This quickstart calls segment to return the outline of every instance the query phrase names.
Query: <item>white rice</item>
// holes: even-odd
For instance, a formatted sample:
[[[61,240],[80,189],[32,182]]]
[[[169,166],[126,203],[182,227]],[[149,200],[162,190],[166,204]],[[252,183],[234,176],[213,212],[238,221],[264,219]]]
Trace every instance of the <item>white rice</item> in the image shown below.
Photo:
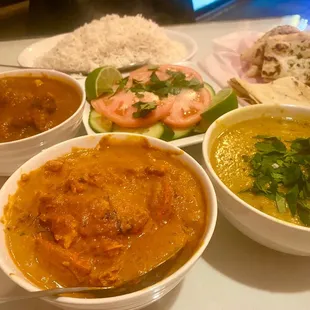
[[[118,67],[126,66],[134,62],[141,62],[147,60],[153,64],[158,64],[169,63],[178,61],[185,55],[186,51],[185,47],[180,43],[169,39],[164,30],[151,20],[147,20],[140,15],[121,17],[117,15],[107,15],[99,20],[95,20],[90,23],[83,26],[68,34],[54,47],[43,56],[37,59],[35,64],[37,67],[50,68],[58,70],[77,71],[83,71],[88,72],[98,67],[106,65],[110,65]]]

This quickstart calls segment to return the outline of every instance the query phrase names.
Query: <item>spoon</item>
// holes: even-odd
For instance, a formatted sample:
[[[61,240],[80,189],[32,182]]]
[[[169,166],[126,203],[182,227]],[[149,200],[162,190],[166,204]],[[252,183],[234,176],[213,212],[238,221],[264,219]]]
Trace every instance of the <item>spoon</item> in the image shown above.
[[[117,67],[118,71],[123,72],[129,72],[133,70],[141,67],[149,63],[149,60],[144,60],[146,61],[138,62],[134,62],[129,64],[129,65],[118,68]],[[16,65],[4,64],[0,64],[0,67],[16,68],[21,69],[33,69],[50,70],[47,68],[43,68],[27,66]],[[78,76],[81,77],[87,76],[90,72],[83,71],[65,70],[56,70],[67,74],[73,74]]]
[[[106,287],[70,287],[51,289],[42,290],[34,292],[27,293],[22,295],[10,297],[0,297],[0,304],[16,301],[55,296],[63,294],[80,293],[88,293],[94,294],[98,293],[102,296],[98,296],[98,298],[109,297],[121,294],[127,291],[129,287],[131,292],[140,289],[141,289],[140,280],[152,274],[156,274],[160,269],[165,267],[169,268],[174,262],[184,247],[184,245],[174,253],[165,260],[161,262],[157,265],[153,267],[149,270],[138,276],[137,278],[124,283],[123,285],[115,287],[116,286]],[[146,283],[146,286],[149,286],[149,283]]]

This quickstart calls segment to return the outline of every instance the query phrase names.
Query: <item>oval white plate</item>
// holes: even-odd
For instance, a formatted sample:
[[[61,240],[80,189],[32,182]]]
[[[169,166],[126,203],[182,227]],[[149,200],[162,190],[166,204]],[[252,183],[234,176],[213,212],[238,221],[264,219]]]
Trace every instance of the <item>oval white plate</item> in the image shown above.
[[[25,48],[19,55],[17,60],[20,65],[24,67],[35,67],[35,61],[37,58],[42,56],[56,45],[66,34],[59,35],[44,39],[37,42]],[[166,33],[171,40],[177,41],[183,44],[186,48],[187,52],[185,56],[181,59],[180,59],[175,62],[181,62],[189,60],[196,54],[198,47],[196,42],[192,38],[187,35],[173,30],[165,29]]]
[[[169,142],[172,144],[178,147],[184,147],[200,143],[203,141],[204,134],[199,134],[197,135],[191,136],[184,138],[179,139]],[[189,62],[182,62],[177,64],[181,65],[186,66],[191,68],[200,73],[204,81],[212,86],[216,92],[219,90],[219,87],[213,82],[211,78],[210,78],[200,70],[198,66],[193,63]],[[86,104],[84,109],[83,118],[83,123],[85,128],[88,135],[91,135],[96,134],[89,125],[88,119],[89,119],[90,108],[90,104]],[[81,80],[78,82],[82,84],[80,85],[84,85],[85,79]]]

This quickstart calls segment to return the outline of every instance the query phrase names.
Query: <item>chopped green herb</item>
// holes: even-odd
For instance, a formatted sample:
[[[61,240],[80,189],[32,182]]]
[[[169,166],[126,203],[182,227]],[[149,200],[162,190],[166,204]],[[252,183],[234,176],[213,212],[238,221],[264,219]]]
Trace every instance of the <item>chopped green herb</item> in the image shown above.
[[[137,111],[132,114],[134,118],[141,118],[145,117],[152,111],[157,108],[156,102],[144,102],[140,101],[132,105],[137,108]]]
[[[260,139],[264,139],[268,140],[271,139],[269,140],[278,139],[277,137],[264,135],[258,135],[253,138]]]
[[[299,165],[293,163],[289,166],[283,169],[283,184],[286,186],[288,186],[296,184],[300,178],[302,173],[300,168]]]
[[[166,72],[170,77],[166,80],[160,80],[157,75],[155,70],[149,70],[153,71],[150,77],[150,79],[146,84],[136,80],[133,80],[133,84],[130,90],[135,93],[149,92],[153,93],[161,98],[167,97],[169,94],[176,95],[180,93],[182,89],[192,89],[196,91],[204,87],[202,83],[196,78],[193,78],[189,80],[186,79],[186,75],[183,72],[167,70]]]
[[[136,93],[136,97],[139,98],[143,98],[144,96],[144,95],[140,93]]]
[[[250,175],[254,178],[252,188],[248,190],[257,195],[263,195],[272,200],[274,200],[279,212],[284,214],[288,209],[293,217],[297,214],[300,219],[305,225],[310,226],[310,138],[304,139],[300,138],[290,142],[290,149],[287,149],[284,143],[278,137],[260,135],[253,138],[262,140],[255,144],[257,152],[249,159],[246,154],[242,156],[242,159],[249,164],[252,169]]]
[[[286,201],[285,197],[284,197],[277,192],[276,195],[276,204],[279,212],[281,213],[285,213],[287,208],[286,207],[287,204]]]
[[[269,153],[276,152],[284,153],[286,150],[286,148],[283,142],[281,142],[278,138],[274,137],[275,138],[269,137],[268,138],[264,138],[265,141],[261,142],[257,142],[255,145],[258,151],[265,153]]]
[[[297,209],[297,213],[299,217],[303,224],[307,225],[305,226],[310,226],[310,203],[306,202],[298,202]]]
[[[288,206],[293,217],[294,216],[295,216],[297,208],[297,202],[299,194],[299,189],[297,184],[289,190],[286,195],[286,199],[288,204]]]
[[[122,90],[123,90],[126,85],[128,81],[129,77],[126,77],[122,79],[117,83],[118,85],[118,87],[115,92],[116,93]]]
[[[310,152],[310,138],[304,139],[305,138],[300,138],[295,140],[294,140],[291,145],[291,149],[297,152]]]

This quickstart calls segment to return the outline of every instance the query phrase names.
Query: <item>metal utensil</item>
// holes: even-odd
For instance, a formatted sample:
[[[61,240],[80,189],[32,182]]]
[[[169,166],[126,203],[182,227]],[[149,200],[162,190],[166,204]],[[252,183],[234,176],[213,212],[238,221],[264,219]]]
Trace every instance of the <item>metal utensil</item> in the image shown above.
[[[131,63],[128,65],[117,69],[121,72],[129,72],[133,70],[141,67],[149,63],[149,60],[145,60],[145,61],[133,63]],[[14,65],[6,64],[0,64],[0,67],[12,68],[25,69],[36,69],[47,70],[48,68],[31,67],[27,66]],[[57,70],[58,71],[68,74],[72,74],[77,75],[82,77],[87,76],[89,72],[79,71],[58,70]]]
[[[120,286],[114,287],[69,287],[52,289],[48,289],[34,292],[26,293],[22,295],[9,297],[0,297],[0,304],[5,303],[22,300],[26,300],[30,299],[47,297],[56,296],[64,294],[81,293],[94,294],[101,295],[97,297],[108,297],[113,296],[124,293],[129,287],[131,291],[138,290],[139,280],[147,277],[151,273],[156,274],[160,268],[162,268],[167,265],[170,267],[169,263],[173,263],[180,253],[183,248],[185,244],[178,249],[168,258],[149,270],[140,275],[136,278],[127,282]]]

